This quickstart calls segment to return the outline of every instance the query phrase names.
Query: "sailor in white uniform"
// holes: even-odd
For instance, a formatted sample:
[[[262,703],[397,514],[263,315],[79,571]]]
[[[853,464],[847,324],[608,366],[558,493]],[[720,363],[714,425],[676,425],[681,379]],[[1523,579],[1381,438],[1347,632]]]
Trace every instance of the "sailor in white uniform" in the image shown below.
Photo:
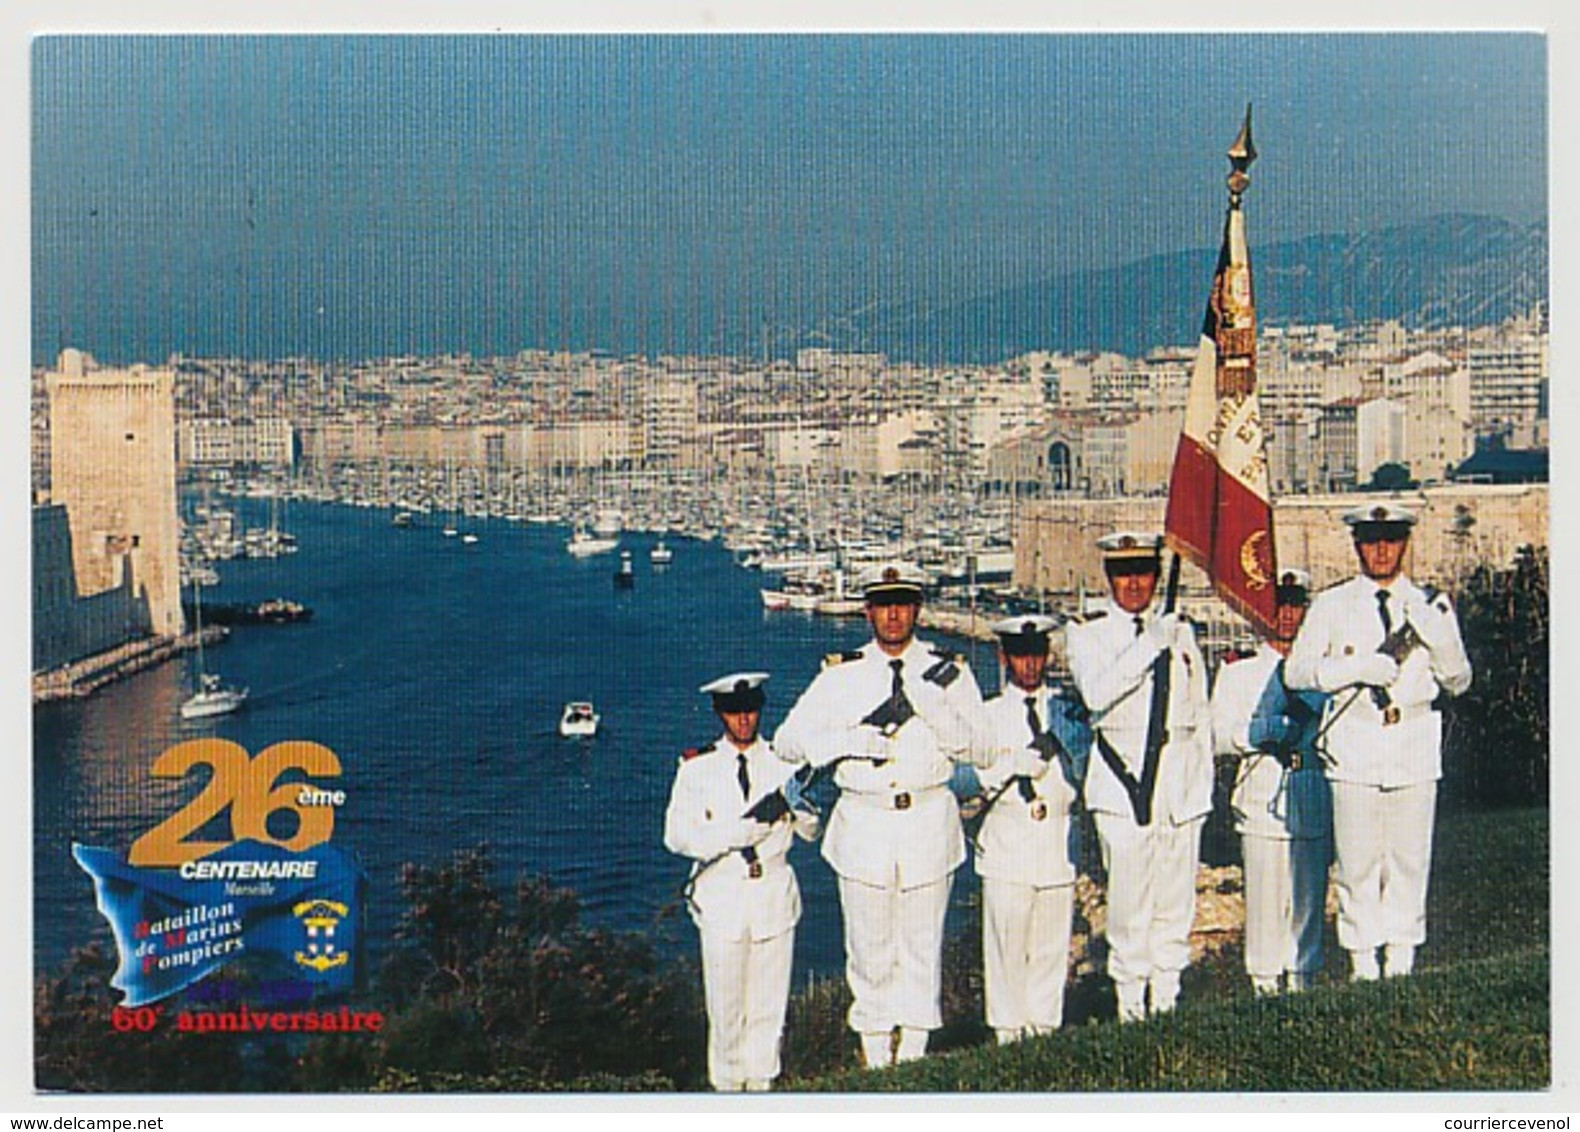
[[[1241,835],[1246,912],[1245,957],[1247,971],[1257,994],[1307,990],[1324,964],[1323,936],[1328,875],[1332,854],[1330,789],[1313,741],[1328,697],[1319,692],[1291,692],[1284,683],[1284,662],[1309,604],[1310,578],[1303,570],[1282,570],[1275,586],[1274,634],[1249,656],[1229,656],[1219,668],[1211,700],[1215,751],[1236,758],[1236,778],[1230,801],[1235,825]]]
[[[1050,1032],[1061,1025],[1068,963],[1076,872],[1072,858],[1070,809],[1075,799],[1073,753],[1063,749],[1053,725],[1064,704],[1043,682],[1054,618],[1039,615],[1010,617],[993,624],[1008,682],[1002,693],[989,698],[984,708],[998,745],[1015,752],[976,772],[984,790],[985,806],[975,842],[975,869],[982,882],[984,979],[987,1020],[1000,1044]]]
[[[1161,571],[1161,537],[1118,531],[1099,540],[1112,599],[1066,627],[1068,661],[1074,682],[1090,713],[1095,741],[1085,780],[1085,801],[1095,820],[1107,884],[1108,971],[1114,982],[1121,1022],[1173,1009],[1190,955],[1189,935],[1195,908],[1195,882],[1201,832],[1212,803],[1213,776],[1206,671],[1192,628],[1175,613],[1161,613],[1153,606]],[[1153,695],[1155,662],[1168,651],[1167,727],[1155,759],[1155,785],[1147,798],[1146,748]]]
[[[707,747],[686,752],[679,766],[665,818],[665,847],[694,861],[687,900],[701,939],[705,999],[709,1025],[708,1060],[710,1082],[719,1091],[766,1091],[780,1070],[780,1042],[787,1004],[795,926],[802,911],[798,885],[786,858],[794,833],[808,839],[817,836],[816,816],[790,806],[784,792],[791,769],[759,734],[765,672],[731,674],[703,686],[723,724],[725,734]]]
[[[1342,516],[1351,529],[1362,573],[1316,595],[1286,662],[1286,682],[1292,689],[1312,689],[1333,694],[1322,723],[1320,744],[1332,788],[1339,942],[1350,954],[1352,979],[1409,974],[1426,935],[1426,907],[1437,784],[1441,774],[1442,717],[1437,705],[1440,695],[1457,696],[1469,687],[1473,674],[1448,597],[1417,585],[1403,571],[1414,514],[1404,507],[1381,502],[1357,508]]]
[[[929,1033],[940,1026],[941,958],[944,922],[954,871],[964,860],[965,848],[957,801],[949,786],[954,762],[991,762],[978,684],[964,657],[915,638],[914,631],[922,600],[922,578],[909,567],[889,566],[864,585],[865,611],[875,637],[860,650],[831,656],[776,733],[776,752],[789,762],[833,769],[840,796],[828,820],[822,852],[837,876],[843,912],[848,981],[853,995],[848,1024],[858,1033],[865,1063],[873,1068],[924,1056]]]

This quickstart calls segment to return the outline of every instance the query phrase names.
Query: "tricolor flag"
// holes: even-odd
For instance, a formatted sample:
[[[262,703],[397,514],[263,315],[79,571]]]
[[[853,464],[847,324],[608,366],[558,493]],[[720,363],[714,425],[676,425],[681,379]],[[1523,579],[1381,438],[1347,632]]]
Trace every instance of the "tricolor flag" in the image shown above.
[[[1202,339],[1192,375],[1184,425],[1172,472],[1165,528],[1168,545],[1207,572],[1219,597],[1252,622],[1271,629],[1273,620],[1275,567],[1272,516],[1264,432],[1257,396],[1255,302],[1241,197],[1250,180],[1245,172],[1255,158],[1249,107],[1242,130],[1228,154],[1234,167],[1228,179],[1230,198],[1218,263],[1204,321]]]

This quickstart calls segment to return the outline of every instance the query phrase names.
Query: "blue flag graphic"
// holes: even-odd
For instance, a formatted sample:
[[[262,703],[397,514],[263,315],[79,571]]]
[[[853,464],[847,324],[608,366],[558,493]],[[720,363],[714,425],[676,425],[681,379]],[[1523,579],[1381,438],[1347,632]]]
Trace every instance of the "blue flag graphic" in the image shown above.
[[[346,852],[325,844],[300,853],[257,842],[242,842],[179,868],[133,866],[115,851],[74,844],[73,858],[94,880],[98,908],[109,921],[121,961],[111,985],[127,994],[123,1006],[136,1007],[168,997],[236,960],[259,958],[286,965],[294,977],[325,993],[352,990],[359,959],[365,876]]]

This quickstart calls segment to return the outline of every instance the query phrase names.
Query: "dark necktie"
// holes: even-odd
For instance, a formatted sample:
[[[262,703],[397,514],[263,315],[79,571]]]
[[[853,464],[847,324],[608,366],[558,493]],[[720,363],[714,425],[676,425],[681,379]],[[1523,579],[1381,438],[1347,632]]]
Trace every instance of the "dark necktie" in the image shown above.
[[[1144,621],[1142,616],[1138,614],[1134,617],[1135,633],[1135,637],[1140,637],[1144,631]]]
[[[893,671],[893,678],[891,688],[891,698],[897,700],[903,693],[903,681],[901,673],[903,663],[903,659],[895,658],[890,661],[890,666]]]
[[[1392,632],[1393,624],[1388,602],[1390,592],[1385,589],[1378,589],[1377,594],[1378,609],[1385,636]]]
[[[1029,694],[1026,698],[1026,718],[1034,745],[1042,734],[1042,727],[1036,705],[1036,697]],[[1020,795],[1025,801],[1030,802],[1036,797],[1035,790],[1030,779],[1025,776],[1019,776],[1017,782]]]
[[[744,798],[749,799],[751,786],[747,765],[747,759],[745,753],[739,753],[737,778]]]

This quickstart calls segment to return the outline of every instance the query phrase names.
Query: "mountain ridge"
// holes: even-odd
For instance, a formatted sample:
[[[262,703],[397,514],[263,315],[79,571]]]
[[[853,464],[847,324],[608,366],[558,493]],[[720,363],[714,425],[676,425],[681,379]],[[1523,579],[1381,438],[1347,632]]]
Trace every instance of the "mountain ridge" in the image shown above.
[[[1527,311],[1548,294],[1548,222],[1524,224],[1488,215],[1451,213],[1352,234],[1326,233],[1250,248],[1259,316],[1265,325],[1330,323],[1341,326],[1392,318],[1417,329],[1490,324]],[[1157,254],[1116,267],[1070,271],[952,303],[929,305],[906,302],[869,303],[815,329],[817,344],[845,350],[882,351],[892,358],[932,363],[990,363],[1035,350],[1111,350],[1135,356],[1168,345],[1195,344],[1218,253],[1216,247]]]

